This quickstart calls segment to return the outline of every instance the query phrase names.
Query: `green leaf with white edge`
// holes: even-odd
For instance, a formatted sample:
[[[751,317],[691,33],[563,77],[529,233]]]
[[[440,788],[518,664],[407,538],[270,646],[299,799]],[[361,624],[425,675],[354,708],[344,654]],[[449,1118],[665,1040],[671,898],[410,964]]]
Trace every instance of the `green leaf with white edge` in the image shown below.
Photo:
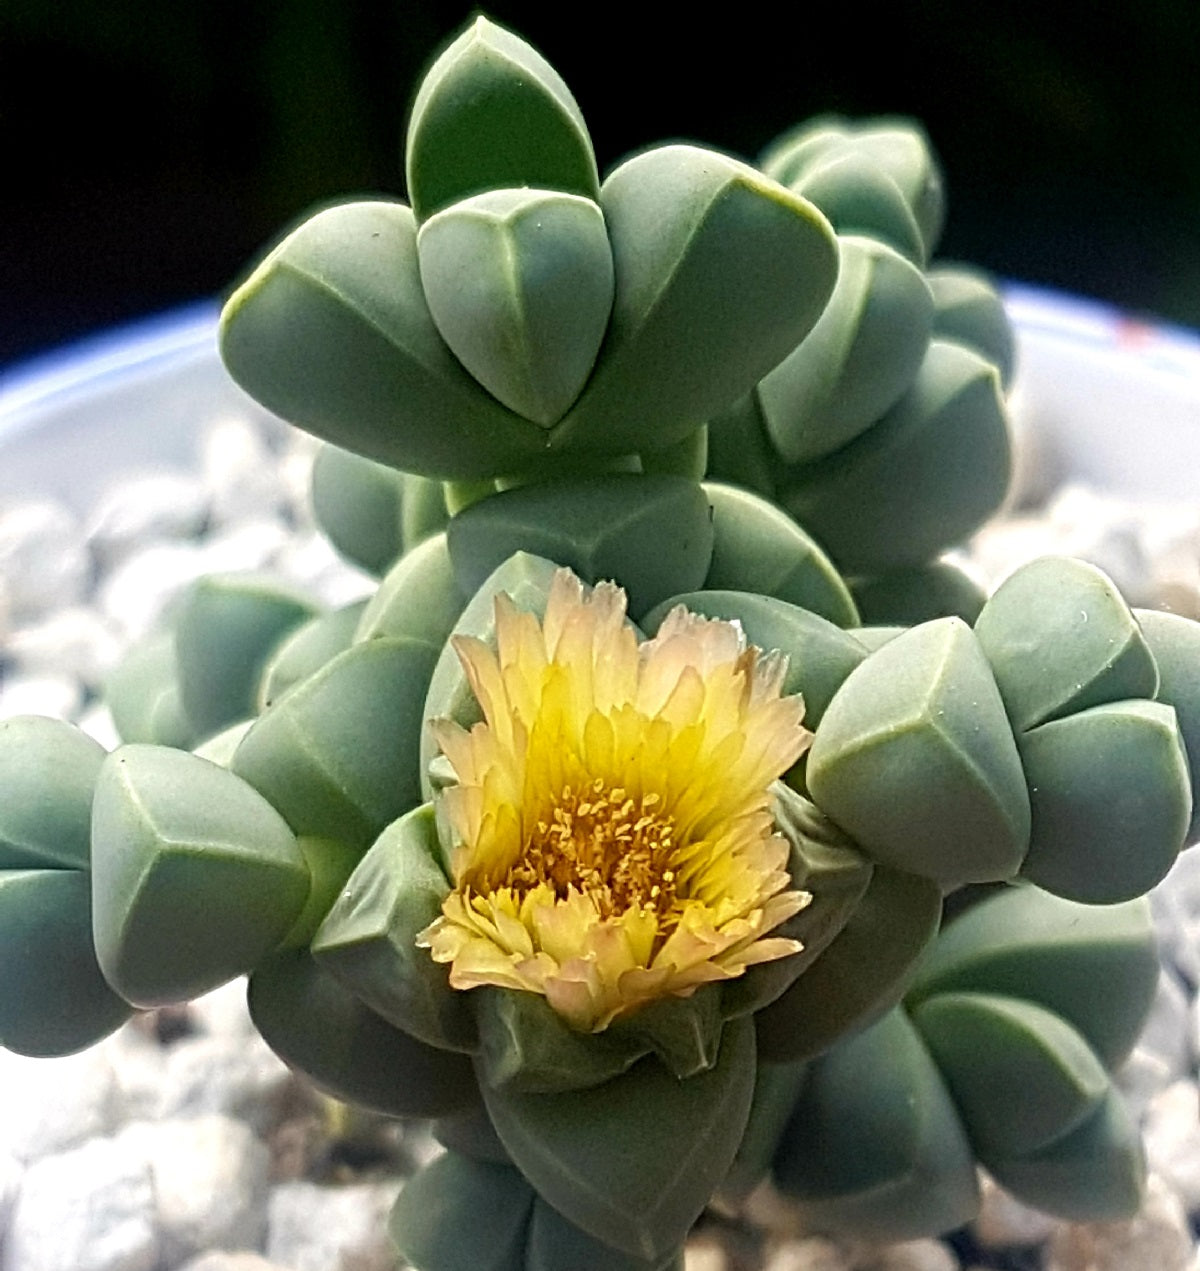
[[[421,709],[438,652],[431,644],[403,637],[381,637],[350,646],[288,692],[255,721],[236,749],[232,769],[270,800],[296,832],[367,847],[389,823],[421,801],[417,766],[424,716]]]
[[[535,1200],[523,1271],[562,1271],[565,1267],[573,1271],[684,1271],[684,1252],[681,1246],[660,1258],[646,1259],[623,1252],[581,1230],[539,1197]]]
[[[986,1162],[993,1156],[1022,1156],[1040,1150],[1079,1126],[1101,1104],[1110,1087],[1105,1069],[1082,1035],[1058,1014],[1021,998],[982,993],[955,992],[930,995],[911,1013],[913,1021],[947,1083],[975,1151]]]
[[[1054,896],[1030,885],[1001,888],[949,922],[923,959],[905,1001],[912,1010],[932,994],[960,992],[996,993],[1029,999],[1056,1013],[1077,1028],[1110,1071],[1119,1066],[1134,1047],[1153,1000],[1160,974],[1150,907],[1144,899],[1103,906],[1088,905]]]
[[[708,501],[700,485],[682,477],[618,475],[565,479],[506,491],[481,500],[454,517],[447,529],[448,547],[460,590],[473,595],[508,557],[518,551],[532,553],[569,567],[588,584],[614,578],[627,593],[629,613],[635,618],[672,593],[701,586],[713,555],[713,527]]]
[[[760,1062],[757,1068],[755,1087],[747,1126],[734,1161],[717,1194],[717,1201],[739,1211],[745,1199],[766,1176],[782,1141],[789,1120],[807,1079],[808,1061],[786,1063]]]
[[[23,715],[0,719],[0,869],[87,869],[93,789],[106,753],[101,745],[79,729],[63,721],[35,715]]]
[[[1042,725],[1019,738],[1022,761],[1029,784],[1032,819],[1030,846],[1020,874],[1046,891],[1091,904],[1112,904],[1142,895],[1165,877],[1185,842],[1192,815],[1192,790],[1186,753],[1173,708],[1162,703],[1136,700],[1106,703]]]
[[[734,1020],[725,1025],[717,1066],[685,1081],[679,1081],[654,1057],[645,1058],[623,1075],[595,1088],[560,1094],[520,1094],[483,1089],[485,1103],[500,1138],[521,1171],[549,1204],[588,1234],[633,1256],[651,1260],[667,1257],[681,1243],[729,1167],[745,1127],[753,1089],[755,1061],[753,1027],[749,1020]]]
[[[712,509],[714,540],[712,558],[704,585],[706,589],[743,591],[773,597],[805,609],[844,628],[858,625],[859,616],[849,589],[823,550],[799,525],[771,502],[742,488],[717,482],[705,482],[703,488]]]
[[[340,554],[375,576],[381,576],[403,551],[402,512],[404,501],[404,475],[393,468],[327,443],[318,450],[313,463],[310,482],[311,505],[318,524]]]
[[[1071,1222],[1080,1223],[1127,1221],[1135,1216],[1143,1203],[1146,1171],[1140,1132],[1117,1090],[1110,1090],[1105,1100],[1080,1127],[1038,1152],[1018,1158],[990,1157],[987,1168],[1001,1185],[1020,1202]]]
[[[961,343],[978,352],[996,365],[1005,391],[1010,387],[1016,363],[1016,347],[1015,334],[1000,295],[990,278],[972,267],[957,263],[930,269],[926,274],[926,280],[932,292],[935,306],[933,332],[936,337]]]
[[[751,392],[738,399],[729,409],[714,416],[708,422],[708,458],[707,473],[710,478],[751,490],[770,500],[774,498],[779,460],[768,435],[756,392]]]
[[[379,200],[343,204],[318,212],[281,242],[234,292],[221,314],[221,357],[234,380],[264,406],[314,435],[382,463],[414,473],[442,478],[481,478],[516,468],[544,450],[544,430],[506,409],[479,386],[447,348],[428,310],[419,276],[415,222],[411,209],[397,202]]]
[[[1018,752],[993,676],[971,628],[955,617],[925,623],[886,643],[850,674],[825,712],[808,757],[806,780],[813,801],[877,861],[933,879],[946,887],[1011,878],[1020,867],[1030,839],[1030,804]]]
[[[367,603],[354,634],[355,643],[382,637],[410,637],[441,648],[466,604],[466,595],[457,586],[444,532],[438,532],[424,539],[404,554],[389,571]]]
[[[122,997],[138,1006],[150,1007],[188,1000],[250,970],[286,935],[302,908],[309,891],[309,868],[292,832],[277,811],[242,778],[197,756],[157,745],[127,745],[109,754],[100,771],[94,794],[91,848],[94,939],[97,957],[105,978]]]
[[[594,200],[566,193],[525,188],[489,191],[453,204],[425,221],[418,234],[418,254],[422,283],[431,314],[446,343],[471,374],[506,407],[546,428],[556,423],[577,398],[590,373],[608,325],[614,290],[612,254],[601,209]]]
[[[783,600],[744,591],[707,589],[675,595],[653,608],[640,622],[647,635],[654,636],[669,612],[678,605],[707,617],[740,623],[749,643],[766,652],[777,650],[787,655],[788,665],[781,693],[804,695],[804,725],[816,729],[832,697],[853,669],[865,660],[866,654],[854,635],[808,609]]]
[[[1196,674],[1200,665],[1200,623],[1171,613],[1138,609],[1134,614],[1159,672],[1159,685],[1155,698],[1175,710],[1177,723],[1188,759],[1193,795],[1192,815],[1186,837],[1189,844],[1200,838],[1200,755],[1200,677]]]
[[[519,1172],[508,1165],[475,1160],[451,1151],[424,1165],[404,1185],[387,1221],[389,1234],[406,1265],[425,1271],[526,1271],[526,1248],[536,1194]]]
[[[779,503],[820,541],[843,573],[871,574],[925,563],[966,538],[1002,504],[1011,478],[1012,460],[1008,421],[995,366],[961,345],[933,339],[909,389],[879,421],[835,453],[813,463],[800,465],[781,475]]]
[[[675,145],[650,149],[622,163],[606,180],[600,196],[615,261],[615,298],[609,332],[584,393],[550,435],[552,447],[610,454],[666,448],[735,402],[802,340],[819,316],[832,289],[837,269],[836,245],[827,222],[814,207],[738,161],[698,147]]]
[[[953,1102],[934,1063],[908,1017],[898,1007],[866,1031],[856,1034],[810,1065],[808,1075],[774,1159],[774,1181],[779,1190],[795,1202],[807,1229],[891,1242],[936,1234],[961,1226],[976,1215],[978,1204],[975,1160]]]
[[[474,637],[494,646],[495,624],[495,596],[500,593],[508,595],[518,610],[535,614],[540,620],[544,615],[552,579],[559,566],[539,556],[520,551],[511,556],[493,572],[468,601],[454,627],[454,634]],[[423,710],[423,719],[448,718],[467,730],[482,719],[482,713],[458,656],[451,643],[447,642],[440,653],[431,678]],[[424,728],[420,740],[420,774],[422,798],[425,802],[432,798],[434,787],[429,774],[430,765],[439,753],[431,730]]]
[[[955,616],[970,624],[975,622],[987,599],[986,592],[977,580],[952,561],[942,559],[914,569],[893,571],[871,577],[850,579],[848,585],[864,622],[873,624],[892,623],[909,627],[939,617]]]
[[[256,696],[256,710],[259,714],[280,698],[288,689],[312,675],[335,656],[350,646],[367,602],[358,601],[305,621],[281,641],[270,655],[263,668]]]
[[[421,222],[453,203],[485,190],[526,186],[567,191],[595,200],[600,185],[592,146],[579,108],[563,80],[542,56],[518,36],[480,15],[442,52],[425,75],[414,102],[407,135],[407,188]]]
[[[231,574],[206,576],[193,583],[180,598],[173,615],[178,681],[182,707],[200,737],[208,736],[254,712],[259,682],[266,661],[283,638],[318,612],[318,606],[307,596],[266,576]]]
[[[833,294],[820,318],[802,342],[760,381],[756,393],[768,433],[783,459],[789,463],[808,462],[824,457],[859,435],[894,405],[913,380],[925,353],[933,323],[933,297],[919,268],[885,244],[869,238],[839,237],[841,267]]]
[[[471,990],[468,998],[478,1032],[477,1071],[481,1084],[499,1091],[548,1094],[596,1086],[624,1072],[651,1049],[648,1043],[635,1037],[614,1035],[612,1027],[598,1034],[581,1033],[571,1028],[540,993],[483,986]]]
[[[429,1118],[464,1110],[477,1102],[477,1091],[470,1062],[464,1056],[433,1048],[386,1022],[315,961],[307,950],[278,952],[259,964],[249,978],[248,1000],[251,1017],[268,1045],[288,1063],[336,1098],[388,1116]]]
[[[780,997],[817,960],[845,928],[868,889],[875,869],[862,852],[805,798],[780,781],[774,784],[772,806],[777,832],[789,842],[788,874],[791,888],[809,891],[812,900],[802,909],[770,932],[771,936],[798,940],[803,948],[789,956],[750,966],[743,974],[721,985],[723,1013],[728,1017],[762,1009]]]
[[[1022,566],[1001,583],[981,611],[974,628],[992,668],[1014,729],[1019,732],[1098,704],[1132,698],[1154,698],[1158,685],[1157,666],[1135,617],[1111,580],[1092,564],[1066,557],[1046,556]]]
[[[447,967],[435,962],[427,949],[417,947],[417,935],[438,917],[451,884],[442,868],[431,806],[423,805],[390,824],[363,857],[330,908],[311,946],[319,965],[335,976],[383,1019],[430,1045],[451,1050],[473,1050],[477,1040],[468,996],[449,987]]]
[[[93,943],[91,912],[91,879],[81,869],[0,869],[0,964],[5,968],[0,987],[0,1045],[19,1054],[42,1057],[69,1054],[92,1045],[127,1021],[133,1008],[113,991],[99,968]]]
[[[922,955],[936,937],[942,910],[942,895],[937,883],[876,864],[868,886],[832,942],[780,998],[755,1015],[759,1055],[770,1062],[788,1062],[818,1055],[848,1034],[867,1025],[899,1002]]]
[[[126,742],[142,742],[188,748],[199,740],[195,727],[185,714],[179,696],[174,632],[167,627],[152,632],[129,649],[106,679],[103,698],[110,711],[119,737]]]

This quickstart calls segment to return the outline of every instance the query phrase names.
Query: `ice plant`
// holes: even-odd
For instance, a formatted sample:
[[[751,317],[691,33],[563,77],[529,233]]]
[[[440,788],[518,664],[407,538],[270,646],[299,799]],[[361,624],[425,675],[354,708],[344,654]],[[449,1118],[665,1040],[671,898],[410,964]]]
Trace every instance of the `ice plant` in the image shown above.
[[[616,1018],[664,995],[688,996],[701,984],[737,976],[748,966],[800,951],[799,941],[766,934],[810,902],[810,894],[788,887],[787,845],[773,827],[770,787],[808,748],[801,697],[780,695],[787,658],[748,647],[739,626],[674,609],[655,638],[638,645],[621,588],[602,582],[588,593],[572,573],[555,574],[543,623],[502,594],[496,597],[496,651],[474,637],[456,637],[455,646],[485,718],[468,732],[448,719],[430,725],[458,780],[442,794],[454,835],[453,884],[440,916],[420,937],[437,961],[451,963],[450,983],[460,990],[483,984],[539,992],[578,1030],[598,1032]]]

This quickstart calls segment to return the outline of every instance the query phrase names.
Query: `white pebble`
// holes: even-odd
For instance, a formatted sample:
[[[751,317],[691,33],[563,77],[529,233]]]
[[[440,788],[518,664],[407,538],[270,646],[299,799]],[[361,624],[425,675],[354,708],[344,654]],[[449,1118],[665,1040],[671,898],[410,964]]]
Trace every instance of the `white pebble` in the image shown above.
[[[190,1260],[178,1269],[178,1271],[290,1271],[290,1269],[269,1261],[257,1254],[248,1252],[236,1252],[212,1251]]]
[[[852,1265],[855,1271],[959,1271],[960,1264],[955,1254],[945,1245],[935,1239],[917,1239],[884,1246],[855,1259]]]
[[[19,1187],[23,1171],[21,1164],[13,1157],[6,1153],[0,1153],[0,1247],[2,1247],[5,1233],[8,1228],[10,1215]]]
[[[1186,1210],[1193,1213],[1200,1212],[1200,1090],[1192,1080],[1180,1080],[1164,1090],[1151,1101],[1143,1127],[1148,1164],[1177,1194]]]
[[[26,1169],[11,1217],[2,1263],[4,1271],[150,1271],[158,1265],[159,1243],[155,1225],[155,1204],[149,1161],[134,1145],[100,1137],[66,1153],[46,1157]]]
[[[280,520],[265,516],[250,520],[244,520],[206,539],[199,547],[203,574],[261,570],[273,565],[276,557],[289,543],[291,536],[289,528]]]
[[[851,1271],[851,1262],[843,1248],[831,1240],[816,1235],[782,1242],[769,1251],[765,1263],[764,1271]]]
[[[378,580],[340,556],[323,534],[314,529],[301,534],[292,534],[276,558],[275,565],[285,577],[297,583],[329,605],[336,608],[371,595],[378,586]]]
[[[95,701],[83,711],[75,722],[82,731],[95,740],[107,750],[111,751],[122,743],[110,710],[103,701]]]
[[[285,494],[275,460],[260,431],[250,419],[242,416],[228,416],[216,420],[207,427],[201,440],[201,457],[203,480],[211,496],[212,515],[216,522],[230,523],[271,513],[283,503]]]
[[[137,550],[142,550],[152,541],[162,539],[189,539],[200,535],[209,514],[209,495],[202,482],[193,476],[182,473],[161,472],[127,479],[110,488],[100,500],[88,521],[84,532],[97,561],[103,568],[111,568]]]
[[[64,676],[45,675],[35,676],[11,675],[0,680],[0,718],[29,714],[46,716],[64,720],[74,720],[81,710],[84,698],[83,689],[78,681]]]
[[[400,1188],[397,1182],[356,1183],[334,1190],[306,1182],[284,1182],[273,1189],[269,1205],[269,1231],[266,1256],[298,1271],[327,1271],[336,1266],[373,1265],[395,1255],[386,1231],[386,1221]]]
[[[169,600],[193,581],[209,570],[199,545],[182,542],[161,542],[132,554],[108,575],[99,585],[97,600],[101,612],[131,643],[148,632]]]
[[[32,619],[77,602],[83,595],[91,575],[91,562],[74,515],[64,506],[51,500],[36,500],[0,507],[0,573],[5,579],[6,604],[12,621]]]
[[[246,1125],[225,1116],[212,1116],[130,1125],[121,1135],[137,1139],[150,1162],[163,1260],[172,1266],[211,1248],[258,1250],[266,1238],[266,1207],[268,1191],[269,1150]]]
[[[245,976],[234,979],[192,1001],[189,1006],[189,1014],[198,1032],[227,1036],[258,1037],[250,1015],[247,1000],[247,982]]]
[[[684,1271],[727,1271],[729,1263],[725,1251],[720,1244],[709,1240],[702,1241],[694,1240],[688,1243],[685,1249]]]
[[[119,1125],[126,1112],[124,1098],[108,1053],[103,1048],[93,1047],[68,1057],[31,1058],[0,1050],[0,1149],[23,1163],[64,1151],[94,1137],[107,1135]]]
[[[1159,1176],[1152,1174],[1148,1180],[1146,1199],[1140,1212],[1131,1220],[1124,1222],[1064,1225],[1054,1233],[1045,1253],[1044,1271],[1148,1271],[1186,1271],[1193,1256],[1191,1235],[1182,1203]]]
[[[183,1038],[168,1048],[159,1093],[159,1115],[165,1118],[193,1116],[205,1113],[221,1113],[243,1120],[262,1133],[273,1127],[284,1092],[294,1080],[290,1070],[257,1034],[253,1036],[200,1036]]]
[[[39,621],[13,630],[8,637],[6,653],[22,674],[28,676],[72,677],[92,688],[99,687],[120,658],[124,643],[112,625],[93,609],[75,605],[61,609]]]
[[[1034,1246],[1046,1240],[1057,1225],[1057,1220],[1046,1214],[1023,1204],[1014,1198],[985,1173],[981,1172],[980,1183],[981,1204],[979,1213],[972,1225],[972,1231],[979,1245],[985,1249],[999,1249]]]

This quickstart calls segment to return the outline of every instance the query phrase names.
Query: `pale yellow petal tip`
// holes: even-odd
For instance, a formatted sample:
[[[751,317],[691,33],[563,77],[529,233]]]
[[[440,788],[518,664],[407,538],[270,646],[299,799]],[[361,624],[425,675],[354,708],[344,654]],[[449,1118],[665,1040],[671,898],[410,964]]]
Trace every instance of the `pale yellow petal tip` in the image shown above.
[[[781,696],[787,658],[748,647],[740,625],[673,609],[655,638],[638,646],[626,619],[625,592],[610,582],[587,588],[567,569],[553,577],[543,621],[521,611],[504,595],[496,597],[496,648],[465,638],[454,644],[485,717],[468,732],[441,720],[430,725],[456,780],[439,794],[454,834],[455,885],[438,917],[417,939],[436,961],[449,964],[451,986],[464,989],[489,984],[541,993],[574,1029],[593,1032],[663,996],[689,996],[699,985],[740,975],[750,966],[796,953],[799,941],[769,934],[811,901],[809,893],[790,890],[785,857],[770,816],[770,784],[795,763],[812,738],[802,724],[802,701]]]

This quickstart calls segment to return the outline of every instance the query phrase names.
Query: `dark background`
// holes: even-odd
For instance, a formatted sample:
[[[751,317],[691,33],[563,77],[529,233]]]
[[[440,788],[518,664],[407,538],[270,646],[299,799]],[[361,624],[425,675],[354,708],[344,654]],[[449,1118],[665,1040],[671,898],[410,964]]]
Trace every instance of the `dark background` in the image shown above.
[[[663,5],[494,2],[487,12],[534,42],[564,76],[589,122],[602,172],[628,151],[662,140],[687,137],[751,158],[781,130],[817,111],[910,113],[923,118],[944,164],[950,198],[941,256],[972,260],[1003,275],[1072,290],[1200,326],[1200,0],[1025,4],[962,0],[897,0],[879,9],[860,3],[771,5],[731,4],[719,24]],[[365,192],[402,193],[400,142],[416,79],[437,50],[471,15],[467,5],[371,0],[0,0],[0,364],[96,328],[223,290],[285,223],[322,197]],[[655,14],[652,32],[638,19]]]

